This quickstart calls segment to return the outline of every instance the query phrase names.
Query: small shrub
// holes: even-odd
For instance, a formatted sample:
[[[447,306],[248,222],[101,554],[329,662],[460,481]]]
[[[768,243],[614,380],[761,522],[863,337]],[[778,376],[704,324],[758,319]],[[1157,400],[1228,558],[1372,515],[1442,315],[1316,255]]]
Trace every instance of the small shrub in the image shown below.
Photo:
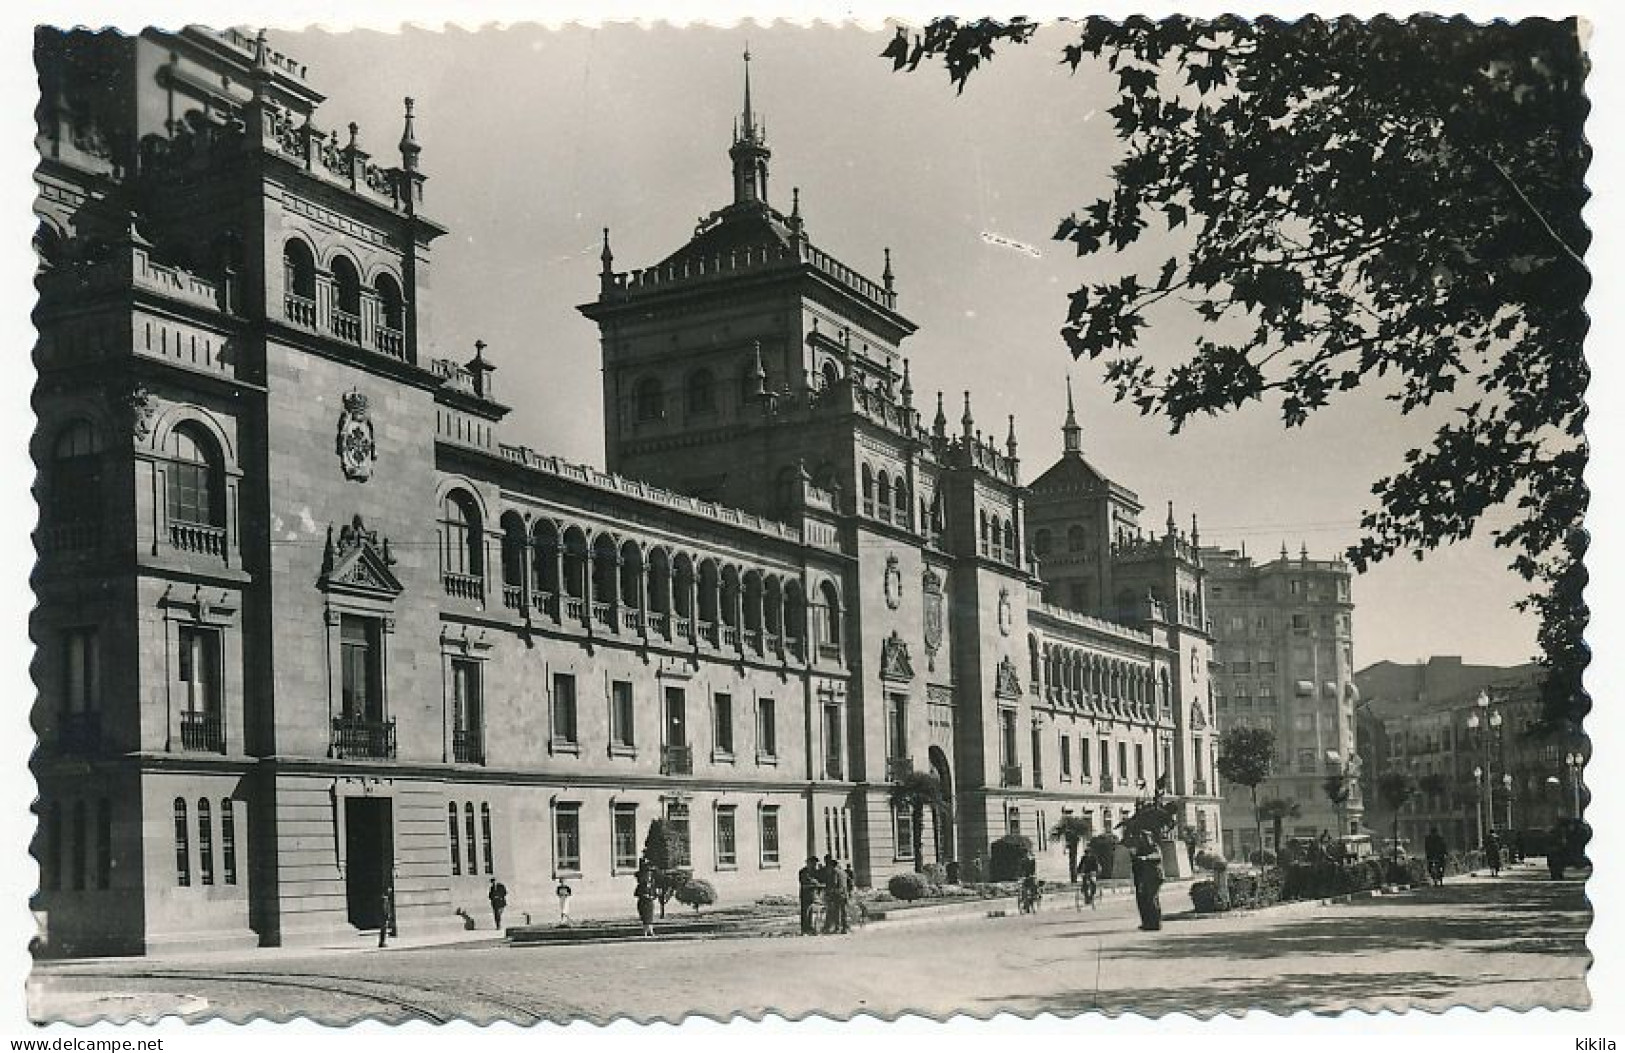
[[[676,900],[685,905],[693,907],[697,914],[703,906],[714,905],[717,901],[717,894],[713,885],[706,880],[690,877],[675,893]]]
[[[892,876],[888,881],[887,890],[896,899],[908,902],[926,897],[929,893],[930,885],[920,873],[901,873]]]
[[[1190,893],[1194,909],[1199,913],[1218,913],[1229,909],[1229,901],[1220,899],[1216,883],[1212,880],[1201,880],[1192,884]]]
[[[1107,878],[1115,877],[1113,870],[1119,838],[1114,834],[1107,832],[1092,837],[1088,844],[1088,851],[1095,856],[1101,865],[1101,878]]]
[[[1277,853],[1269,849],[1262,849],[1249,852],[1248,861],[1257,866],[1275,866],[1278,861]]]
[[[929,863],[922,866],[918,871],[930,885],[942,885],[947,884],[947,867],[940,863]]]
[[[771,894],[757,898],[756,905],[764,907],[789,907],[796,906],[798,902],[797,898],[785,895]]]
[[[991,847],[991,875],[994,881],[1018,881],[1027,874],[1033,860],[1033,844],[1030,838],[1016,834],[1008,834],[994,842]]]
[[[978,855],[964,861],[960,869],[961,884],[967,886],[974,886],[986,880],[986,871],[983,859]]]
[[[1206,849],[1196,851],[1192,861],[1194,865],[1200,869],[1208,871],[1215,871],[1224,869],[1228,867],[1228,863],[1220,853]]]

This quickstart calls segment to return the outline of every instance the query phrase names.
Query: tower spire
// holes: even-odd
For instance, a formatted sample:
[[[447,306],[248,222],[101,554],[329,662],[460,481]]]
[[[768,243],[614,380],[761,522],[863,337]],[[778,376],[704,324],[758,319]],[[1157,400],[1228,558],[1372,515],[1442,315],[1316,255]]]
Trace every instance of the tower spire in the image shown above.
[[[767,199],[768,161],[770,154],[765,142],[765,124],[759,120],[753,105],[750,78],[751,54],[747,46],[743,54],[744,65],[744,96],[742,113],[736,123],[735,140],[729,152],[733,163],[734,205],[765,204]]]
[[[413,97],[405,97],[404,102],[404,120],[402,137],[399,143],[399,148],[402,158],[402,168],[409,172],[416,171],[421,149],[415,138],[414,101]]]
[[[1067,397],[1067,412],[1063,428],[1064,454],[1081,454],[1081,428],[1078,424],[1076,417],[1070,374],[1066,377]]]

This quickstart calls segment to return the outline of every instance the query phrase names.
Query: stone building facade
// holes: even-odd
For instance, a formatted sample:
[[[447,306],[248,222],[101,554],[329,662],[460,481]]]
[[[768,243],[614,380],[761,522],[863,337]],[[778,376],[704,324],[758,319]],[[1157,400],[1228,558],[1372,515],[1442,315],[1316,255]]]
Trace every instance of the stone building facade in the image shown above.
[[[1418,794],[1399,811],[1399,835],[1417,852],[1429,829],[1437,827],[1454,850],[1480,845],[1484,829],[1546,830],[1579,813],[1584,793],[1580,769],[1588,752],[1584,739],[1551,731],[1543,722],[1540,695],[1543,672],[1536,663],[1507,667],[1464,663],[1459,656],[1436,656],[1415,664],[1378,663],[1356,673],[1362,696],[1359,712],[1360,751],[1374,777],[1390,770],[1409,773],[1416,779]],[[1393,813],[1374,804],[1373,825],[1386,837],[1392,829]]]
[[[681,249],[651,267],[616,271],[606,231],[599,297],[580,308],[601,330],[608,472],[505,442],[494,354],[449,361],[432,352],[433,243],[447,231],[429,216],[410,99],[396,153],[373,158],[356,134],[325,131],[305,68],[259,39],[192,28],[133,37],[40,31],[37,430],[36,707],[40,890],[35,904],[47,948],[65,954],[305,943],[391,924],[412,933],[482,917],[489,880],[507,884],[514,916],[546,911],[557,879],[573,883],[580,914],[626,914],[642,838],[655,817],[685,829],[691,866],[729,902],[789,890],[805,854],[850,859],[864,885],[925,862],[976,859],[1007,831],[1034,839],[1045,875],[1064,875],[1065,853],[1046,831],[1069,812],[1107,828],[1157,783],[1182,799],[1190,826],[1217,830],[1219,800],[1211,776],[1210,654],[1194,537],[1113,550],[1130,589],[1111,613],[1050,606],[1027,544],[1028,515],[1067,516],[1068,495],[1022,486],[1013,420],[1003,445],[977,430],[967,394],[958,429],[916,407],[890,260],[874,281],[813,245],[798,213],[768,203],[768,150],[748,94],[732,152],[734,194]],[[916,768],[937,773],[953,806],[926,818],[925,860],[914,860],[909,814],[889,804],[894,780]]]
[[[1240,552],[1214,548],[1203,552],[1219,667],[1215,700],[1220,727],[1254,726],[1272,730],[1278,743],[1275,773],[1257,789],[1260,802],[1273,797],[1296,805],[1299,814],[1283,821],[1283,836],[1318,836],[1321,831],[1359,833],[1366,808],[1359,777],[1365,758],[1358,748],[1354,712],[1360,696],[1354,682],[1351,575],[1348,564],[1340,559],[1313,560],[1304,548],[1295,559],[1283,547],[1278,559],[1258,563]],[[1227,799],[1224,841],[1226,851],[1240,856],[1258,846],[1250,790],[1231,785]],[[1331,792],[1334,788],[1348,797],[1339,804]]]

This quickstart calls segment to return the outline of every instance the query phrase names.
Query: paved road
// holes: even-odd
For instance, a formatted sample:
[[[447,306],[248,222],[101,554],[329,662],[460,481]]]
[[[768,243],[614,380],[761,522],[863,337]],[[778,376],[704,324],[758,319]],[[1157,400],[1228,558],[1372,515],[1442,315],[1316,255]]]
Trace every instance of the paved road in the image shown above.
[[[1580,882],[1553,883],[1525,868],[1500,879],[1456,879],[1443,888],[1327,906],[1299,904],[1239,917],[1171,916],[1160,933],[1138,932],[1127,897],[1082,915],[1066,910],[994,919],[974,918],[870,930],[848,937],[780,938],[525,948],[486,945],[364,952],[42,965],[30,983],[35,1019],[141,1015],[180,1009],[193,1018],[215,1012],[236,1020],[304,1014],[321,1020],[492,1019],[677,1019],[689,1012],[712,1015],[901,1013],[1088,1011],[1192,1012],[1203,1016],[1244,1009],[1338,1011],[1346,1008],[1587,1006],[1585,934],[1592,916]]]

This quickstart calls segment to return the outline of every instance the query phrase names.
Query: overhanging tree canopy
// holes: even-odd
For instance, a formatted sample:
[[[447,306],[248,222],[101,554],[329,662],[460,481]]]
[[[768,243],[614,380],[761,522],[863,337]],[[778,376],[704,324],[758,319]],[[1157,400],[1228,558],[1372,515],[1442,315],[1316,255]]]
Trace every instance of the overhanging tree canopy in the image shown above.
[[[1575,726],[1590,706],[1579,680],[1586,663],[1584,438],[1585,228],[1584,56],[1575,20],[1480,24],[1464,19],[1148,21],[1091,18],[1062,53],[1064,64],[1103,63],[1117,80],[1118,101],[1109,111],[1124,149],[1111,193],[1061,220],[1055,235],[1084,255],[1126,250],[1149,232],[1176,232],[1190,243],[1149,272],[1089,283],[1071,294],[1063,336],[1073,356],[1100,359],[1119,400],[1165,418],[1176,433],[1195,415],[1221,413],[1269,398],[1292,428],[1339,395],[1380,378],[1401,414],[1442,401],[1451,413],[1428,447],[1409,452],[1404,469],[1373,484],[1376,501],[1348,555],[1359,570],[1405,548],[1417,554],[1470,536],[1491,509],[1507,509],[1513,523],[1493,536],[1533,590],[1523,605],[1538,614],[1548,721]],[[957,88],[1004,43],[1026,43],[1035,24],[938,19],[913,36],[903,29],[885,53],[899,70],[941,58]],[[1208,324],[1180,361],[1154,366],[1137,350],[1144,330],[1181,303]]]

